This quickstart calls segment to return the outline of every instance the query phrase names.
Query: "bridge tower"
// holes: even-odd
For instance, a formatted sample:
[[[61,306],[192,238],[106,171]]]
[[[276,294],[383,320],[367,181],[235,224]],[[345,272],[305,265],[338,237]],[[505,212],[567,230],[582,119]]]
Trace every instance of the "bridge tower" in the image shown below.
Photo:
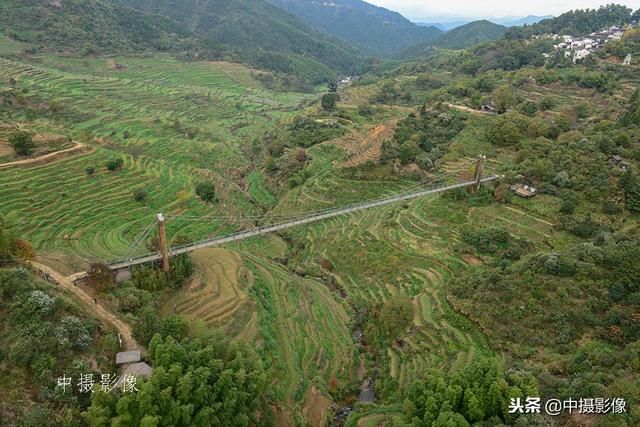
[[[481,186],[484,168],[486,157],[485,155],[480,155],[476,163],[474,177],[475,183],[473,187],[474,192],[475,191],[479,190],[480,186]]]
[[[162,213],[157,213],[157,221],[159,240],[160,251],[162,256],[162,270],[168,273],[170,270],[169,255],[167,239],[165,219]]]

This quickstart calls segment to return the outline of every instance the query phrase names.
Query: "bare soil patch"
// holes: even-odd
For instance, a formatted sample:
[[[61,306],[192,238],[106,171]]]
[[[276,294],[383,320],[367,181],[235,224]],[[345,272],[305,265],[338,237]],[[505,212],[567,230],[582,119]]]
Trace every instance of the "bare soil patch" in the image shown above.
[[[323,396],[321,392],[312,386],[307,395],[303,409],[303,412],[310,426],[315,427],[322,427],[327,425],[327,413],[332,403],[332,401]]]
[[[377,162],[380,158],[380,152],[383,142],[392,139],[397,121],[393,121],[378,125],[369,131],[366,135],[356,134],[352,134],[333,142],[337,145],[344,149],[347,153],[347,159],[342,166],[347,168],[361,165],[369,161]]]

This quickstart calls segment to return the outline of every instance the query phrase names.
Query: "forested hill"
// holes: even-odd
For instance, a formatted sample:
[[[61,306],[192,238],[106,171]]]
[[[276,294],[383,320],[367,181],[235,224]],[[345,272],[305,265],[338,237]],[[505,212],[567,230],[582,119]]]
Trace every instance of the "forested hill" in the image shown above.
[[[427,55],[432,51],[433,47],[452,49],[462,49],[488,42],[498,40],[502,38],[507,30],[507,28],[501,25],[495,24],[486,20],[482,20],[472,22],[454,29],[443,34],[434,40],[414,46],[406,50],[402,55],[404,57],[421,57]]]
[[[435,45],[443,48],[460,49],[479,44],[500,39],[505,33],[507,29],[505,26],[499,25],[486,20],[479,20],[456,28],[446,33],[433,42]]]
[[[396,54],[409,47],[435,38],[442,34],[440,30],[432,26],[425,27],[416,25],[397,13],[359,0],[335,0],[330,2],[311,0],[267,0],[271,3],[300,18],[308,24],[348,41],[376,55],[387,56]]]
[[[146,49],[179,48],[185,49],[194,43],[189,39],[189,33],[173,22],[164,18],[141,13],[109,1],[93,0],[66,0],[58,2],[39,0],[25,1],[7,0],[0,2],[0,30],[10,38],[30,44],[32,50],[64,51],[107,53],[122,51],[138,51]]]
[[[344,42],[322,35],[287,13],[261,0],[118,0],[141,11],[154,13],[172,19],[189,28],[193,33],[227,49],[233,50],[236,54],[254,65],[289,73],[302,61],[308,62],[309,58],[344,73],[356,72],[361,62],[361,57],[358,51]],[[286,56],[292,54],[299,57],[293,58]]]
[[[357,72],[364,61],[360,52],[343,41],[323,35],[285,12],[261,0],[210,0],[206,1],[184,0],[65,0],[58,1],[40,0],[22,1],[8,0],[0,3],[0,30],[10,37],[30,44],[32,50],[59,51],[87,54],[95,53],[100,54],[136,52],[147,50],[170,51],[189,58],[237,60],[254,66],[288,74],[298,75],[313,83],[335,79],[337,74],[348,74]]]

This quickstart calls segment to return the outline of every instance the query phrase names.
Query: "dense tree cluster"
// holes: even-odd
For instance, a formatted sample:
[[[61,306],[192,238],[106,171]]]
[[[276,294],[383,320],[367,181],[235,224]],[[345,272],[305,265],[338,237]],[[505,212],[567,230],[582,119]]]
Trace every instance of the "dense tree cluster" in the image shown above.
[[[172,337],[162,338],[157,334],[149,344],[149,358],[155,370],[150,380],[138,386],[139,392],[119,395],[100,392],[94,393],[91,406],[83,415],[86,421],[92,425],[193,426],[231,426],[244,427],[255,424],[265,409],[265,396],[268,377],[258,356],[246,345],[231,343],[220,334],[207,341],[185,339],[179,343]]]
[[[381,149],[381,162],[386,163],[398,161],[402,164],[416,163],[420,168],[427,171],[432,169],[435,162],[445,154],[452,139],[464,129],[466,118],[465,114],[441,105],[432,110],[421,108],[418,114],[413,113],[397,124],[393,140],[384,142]]]
[[[477,359],[460,370],[447,374],[437,371],[431,372],[422,380],[416,381],[407,392],[403,407],[405,422],[394,424],[399,426],[432,427],[448,426],[465,427],[484,421],[491,425],[510,424],[517,420],[518,414],[513,415],[508,413],[510,398],[519,398],[523,400],[528,396],[539,396],[535,378],[530,374],[522,372],[505,372],[503,363],[497,359]]]

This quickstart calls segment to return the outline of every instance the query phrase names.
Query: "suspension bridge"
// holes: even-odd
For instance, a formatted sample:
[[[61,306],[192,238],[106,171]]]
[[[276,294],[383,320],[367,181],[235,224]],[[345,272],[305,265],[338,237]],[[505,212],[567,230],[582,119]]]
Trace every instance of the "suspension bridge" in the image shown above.
[[[169,271],[169,261],[170,257],[188,253],[205,248],[213,247],[287,229],[293,227],[316,222],[369,209],[410,200],[425,196],[444,192],[460,188],[473,187],[477,189],[484,183],[501,179],[502,175],[492,175],[483,177],[484,164],[486,157],[481,155],[475,165],[474,179],[447,185],[442,185],[431,188],[424,188],[413,191],[406,191],[395,195],[339,207],[303,214],[293,219],[265,226],[261,226],[248,230],[237,232],[229,235],[211,238],[206,240],[172,248],[168,247],[166,231],[165,218],[162,214],[158,214],[156,220],[158,231],[160,250],[157,252],[113,262],[108,265],[114,271],[128,269],[134,266],[160,261],[164,271]]]

